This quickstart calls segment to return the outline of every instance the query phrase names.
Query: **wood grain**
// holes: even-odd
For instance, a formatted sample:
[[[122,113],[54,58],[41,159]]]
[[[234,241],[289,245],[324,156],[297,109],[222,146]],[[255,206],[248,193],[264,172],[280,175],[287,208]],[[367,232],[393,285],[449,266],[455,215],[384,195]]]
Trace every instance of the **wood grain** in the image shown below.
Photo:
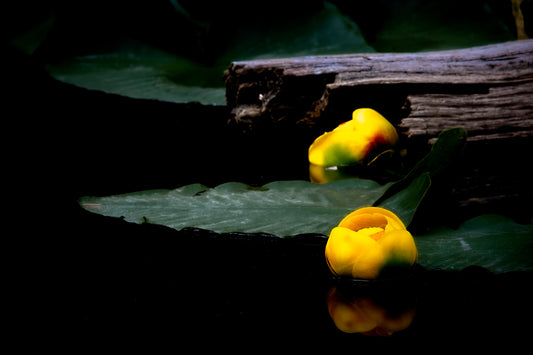
[[[320,127],[327,128],[349,117],[335,117],[335,114],[348,112],[358,107],[374,107],[393,114],[388,118],[399,126],[404,136],[433,140],[440,131],[449,127],[462,126],[470,130],[470,139],[477,140],[519,136],[533,136],[533,40],[525,40],[465,49],[422,53],[399,53],[322,56],[236,62],[226,71],[227,99],[235,122],[246,125],[251,130],[258,123],[270,122],[274,125],[281,121],[288,121],[304,128]]]

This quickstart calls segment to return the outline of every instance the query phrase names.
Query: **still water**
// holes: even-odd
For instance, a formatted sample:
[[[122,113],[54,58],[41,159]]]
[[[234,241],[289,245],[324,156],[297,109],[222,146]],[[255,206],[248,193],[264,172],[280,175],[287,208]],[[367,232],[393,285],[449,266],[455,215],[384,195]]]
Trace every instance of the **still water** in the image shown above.
[[[419,252],[418,266],[408,271],[394,270],[373,282],[335,279],[328,270],[323,254],[329,230],[351,210],[370,204],[383,193],[384,186],[373,181],[352,179],[320,184],[307,182],[309,167],[266,169],[262,160],[255,171],[244,165],[240,170],[228,168],[230,175],[215,169],[216,175],[193,171],[193,177],[184,177],[184,182],[200,174],[210,181],[198,179],[165,189],[139,191],[118,195],[80,197],[79,233],[72,243],[79,243],[74,263],[80,290],[76,313],[92,328],[112,335],[117,328],[126,330],[128,337],[114,340],[121,349],[149,352],[193,346],[213,349],[244,348],[250,352],[270,346],[277,348],[291,345],[301,349],[319,347],[356,349],[389,346],[433,350],[460,347],[490,348],[496,345],[521,348],[531,330],[528,321],[533,315],[531,303],[533,274],[531,267],[533,227],[502,216],[481,215],[453,226],[446,224],[416,231],[414,236]],[[446,221],[448,215],[439,209],[441,220]]]
[[[375,281],[335,279],[329,272],[324,259],[325,236],[307,234],[289,238],[280,238],[262,234],[222,234],[196,229],[177,230],[149,224],[130,224],[120,220],[91,215],[80,218],[83,231],[77,237],[84,241],[71,265],[77,271],[75,279],[79,286],[78,301],[72,307],[90,332],[81,335],[87,342],[79,344],[95,350],[102,339],[111,340],[111,344],[124,351],[176,351],[192,345],[200,349],[242,349],[252,352],[265,348],[294,347],[304,349],[325,346],[329,348],[361,349],[389,347],[402,347],[432,350],[444,348],[489,348],[495,345],[520,348],[528,340],[529,324],[533,311],[531,305],[533,273],[520,271],[495,273],[481,267],[471,266],[458,271],[445,271],[417,265],[411,270],[390,270]],[[97,338],[88,336],[97,331]]]

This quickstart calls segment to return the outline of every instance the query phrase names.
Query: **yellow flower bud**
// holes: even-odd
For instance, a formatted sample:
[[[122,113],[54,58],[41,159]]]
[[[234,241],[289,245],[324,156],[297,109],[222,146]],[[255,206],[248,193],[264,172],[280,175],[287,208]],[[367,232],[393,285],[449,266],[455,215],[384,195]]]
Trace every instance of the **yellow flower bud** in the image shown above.
[[[384,267],[404,265],[411,266],[416,262],[418,254],[414,239],[401,220],[393,213],[385,209],[377,207],[366,207],[352,212],[341,221],[338,226],[332,229],[325,250],[326,259],[329,267],[333,274],[340,276],[346,276],[364,279],[373,279],[377,277]]]
[[[379,113],[372,109],[366,108],[354,110],[352,116],[352,120],[341,124],[332,131],[327,132],[320,136],[313,142],[309,148],[308,157],[311,164],[322,166],[346,166],[357,165],[368,163],[370,159],[382,152],[395,146],[398,141],[398,135],[393,125]]]

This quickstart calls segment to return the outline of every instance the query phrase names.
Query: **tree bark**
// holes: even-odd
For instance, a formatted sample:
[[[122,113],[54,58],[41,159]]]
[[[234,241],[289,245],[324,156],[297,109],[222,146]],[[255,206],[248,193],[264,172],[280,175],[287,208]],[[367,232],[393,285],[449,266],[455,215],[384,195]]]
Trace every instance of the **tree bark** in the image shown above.
[[[320,130],[329,129],[350,118],[350,112],[359,107],[371,107],[377,109],[400,128],[400,132],[407,138],[421,138],[431,142],[441,130],[461,125],[469,130],[471,140],[488,140],[500,138],[533,136],[533,40],[524,40],[473,48],[425,53],[371,54],[321,56],[236,62],[226,71],[227,101],[233,113],[233,121],[252,130],[269,125],[290,123],[313,136]]]
[[[414,162],[423,155],[442,130],[460,126],[467,128],[469,137],[466,151],[454,184],[454,196],[456,205],[464,214],[497,213],[519,216],[527,223],[531,215],[531,207],[533,174],[528,163],[533,146],[533,40],[524,40],[473,48],[425,53],[368,54],[325,56],[234,62],[226,72],[227,96],[228,105],[232,112],[230,121],[246,131],[270,134],[273,145],[281,145],[285,140],[296,141],[304,147],[320,134],[351,118],[352,110],[363,107],[374,108],[398,127],[402,140]]]

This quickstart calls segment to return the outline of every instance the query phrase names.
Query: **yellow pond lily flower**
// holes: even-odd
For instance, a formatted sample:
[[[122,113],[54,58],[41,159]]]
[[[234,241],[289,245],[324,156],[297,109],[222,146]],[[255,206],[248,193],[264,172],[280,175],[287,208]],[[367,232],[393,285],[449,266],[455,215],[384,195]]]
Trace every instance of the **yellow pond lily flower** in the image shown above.
[[[346,276],[363,279],[375,279],[385,266],[411,266],[416,262],[418,254],[414,239],[401,220],[393,213],[385,209],[377,207],[366,207],[355,211],[346,216],[331,232],[325,250],[326,259],[329,267],[333,274],[340,276]]]
[[[317,138],[309,148],[308,154],[309,162],[316,165],[323,166],[347,166],[364,164],[369,162],[370,158],[377,156],[382,152],[391,148],[397,144],[399,138],[396,130],[390,122],[375,110],[367,108],[362,108],[354,111],[352,115],[352,120],[341,124],[332,131],[325,133]]]

